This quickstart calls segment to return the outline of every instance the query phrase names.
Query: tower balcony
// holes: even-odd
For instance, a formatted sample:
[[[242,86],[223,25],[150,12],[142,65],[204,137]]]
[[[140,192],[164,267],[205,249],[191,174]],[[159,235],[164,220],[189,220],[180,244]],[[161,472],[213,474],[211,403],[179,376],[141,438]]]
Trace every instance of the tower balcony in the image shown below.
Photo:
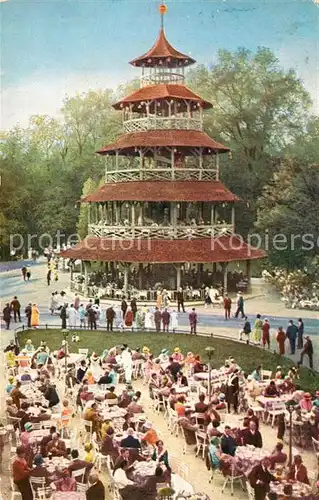
[[[148,74],[144,74],[140,79],[141,87],[146,87],[152,85],[163,84],[184,84],[185,80],[184,74],[170,71],[165,72],[161,71],[162,72],[156,72]]]
[[[211,169],[185,168],[175,168],[168,167],[164,168],[137,168],[113,170],[108,170],[106,173],[106,183],[115,183],[119,182],[151,180],[166,181],[171,181],[175,180],[179,181],[192,180],[215,181],[219,180],[218,171]]]
[[[224,236],[230,236],[234,234],[234,224],[220,223],[212,225],[185,225],[165,226],[156,224],[139,226],[126,225],[109,225],[101,221],[97,224],[88,224],[89,235],[102,238],[128,240],[139,239],[170,240],[178,239],[183,240],[190,240],[200,238],[216,238]]]
[[[163,117],[154,115],[152,118],[151,116],[140,118],[130,119],[123,122],[124,130],[127,133],[138,132],[152,130],[190,130],[203,131],[203,124],[202,119],[198,118],[180,116],[176,117]]]

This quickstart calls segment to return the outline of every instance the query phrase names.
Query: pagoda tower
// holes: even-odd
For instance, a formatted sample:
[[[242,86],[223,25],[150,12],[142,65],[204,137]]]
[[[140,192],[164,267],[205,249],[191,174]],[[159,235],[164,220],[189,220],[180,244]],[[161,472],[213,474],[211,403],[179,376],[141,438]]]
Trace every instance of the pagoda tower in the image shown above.
[[[196,268],[200,284],[204,263],[215,269],[218,263],[223,271],[223,289],[227,291],[227,264],[234,261],[246,261],[248,276],[250,260],[265,257],[263,252],[249,247],[235,232],[235,203],[239,199],[223,185],[219,178],[219,156],[230,151],[227,147],[208,136],[203,130],[203,113],[213,105],[185,86],[185,69],[195,63],[194,59],[176,50],[167,40],[163,21],[167,8],[164,4],[159,7],[161,18],[161,25],[158,37],[152,48],[142,56],[132,60],[130,64],[141,69],[140,89],[114,104],[114,108],[122,113],[124,133],[114,142],[97,152],[106,158],[105,184],[95,192],[81,200],[89,205],[88,235],[86,239],[62,253],[63,257],[82,261],[84,266],[85,288],[87,292],[90,261],[105,261],[107,273],[122,272],[125,292],[129,287],[131,272],[137,279],[139,289],[149,289],[160,281],[166,289],[176,290],[185,283],[183,277],[186,267]]]

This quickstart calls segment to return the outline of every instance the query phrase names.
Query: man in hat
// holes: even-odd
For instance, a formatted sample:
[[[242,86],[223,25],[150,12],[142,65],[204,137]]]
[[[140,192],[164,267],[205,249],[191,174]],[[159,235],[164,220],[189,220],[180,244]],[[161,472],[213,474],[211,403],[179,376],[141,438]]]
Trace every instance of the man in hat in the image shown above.
[[[180,312],[181,307],[182,309],[182,310],[185,314],[184,300],[184,296],[182,287],[180,287],[177,293],[177,302],[178,312]]]
[[[113,308],[113,306],[110,306],[106,311],[106,315],[107,331],[113,331],[113,324],[116,314]]]
[[[225,292],[224,297],[223,301],[224,305],[225,321],[226,320],[230,319],[231,313],[231,308],[232,302],[229,296],[228,297],[228,293],[226,293]]]
[[[21,317],[20,312],[21,306],[17,296],[14,296],[13,300],[11,302],[11,308],[13,312],[14,317],[14,321],[17,322],[17,318],[20,323],[21,321]]]
[[[190,314],[189,315],[190,333],[196,335],[197,333],[197,323],[198,319],[197,314],[195,308],[192,308],[192,310]]]
[[[170,314],[166,307],[162,313],[162,315],[163,331],[168,333],[169,332]]]
[[[311,340],[309,336],[306,336],[305,341],[305,343],[303,349],[301,353],[300,362],[299,360],[298,365],[303,364],[303,360],[305,355],[307,355],[309,359],[309,366],[312,370],[313,368],[313,345]]]
[[[245,318],[244,307],[244,301],[241,290],[239,291],[237,295],[237,309],[235,314],[235,318],[238,318],[239,313],[241,313],[242,318]]]
[[[161,312],[157,306],[155,309],[154,316],[155,328],[157,333],[159,333],[161,329],[161,324],[162,316]]]

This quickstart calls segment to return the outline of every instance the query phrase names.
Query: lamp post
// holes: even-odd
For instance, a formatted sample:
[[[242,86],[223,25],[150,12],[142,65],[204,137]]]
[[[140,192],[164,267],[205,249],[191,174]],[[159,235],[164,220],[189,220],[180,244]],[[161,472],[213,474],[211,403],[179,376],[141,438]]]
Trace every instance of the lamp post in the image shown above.
[[[206,347],[206,349],[205,349],[208,359],[208,398],[210,404],[211,398],[211,360],[214,354],[215,350],[213,347]]]
[[[64,357],[65,363],[65,376],[67,373],[67,369],[68,359],[67,361],[68,355],[68,340],[69,330],[63,328],[62,333],[64,340],[64,342],[65,358]]]
[[[289,427],[290,431],[289,438],[289,458],[288,462],[289,468],[292,464],[292,416],[294,409],[294,407],[295,405],[288,402],[286,406],[287,410],[289,413]]]

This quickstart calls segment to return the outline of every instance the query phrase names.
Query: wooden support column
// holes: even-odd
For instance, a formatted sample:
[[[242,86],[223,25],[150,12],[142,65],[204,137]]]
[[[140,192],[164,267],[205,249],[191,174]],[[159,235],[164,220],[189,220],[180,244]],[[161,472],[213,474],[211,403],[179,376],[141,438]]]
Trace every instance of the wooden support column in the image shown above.
[[[217,151],[216,156],[216,180],[219,180],[219,154]]]
[[[115,167],[116,171],[118,170],[119,166],[119,156],[118,151],[116,151],[115,158]]]
[[[141,290],[143,286],[143,263],[139,263],[138,279],[139,285],[139,289]]]
[[[228,265],[227,263],[223,263],[222,265],[223,275],[223,292],[224,294],[227,293],[228,282],[227,277]]]
[[[127,293],[128,289],[128,281],[129,265],[126,263],[124,263],[124,282],[123,289],[125,294]]]
[[[235,205],[233,202],[231,209],[231,219],[232,229],[234,233],[235,231]]]
[[[143,170],[144,168],[144,156],[142,150],[139,150],[140,160],[140,180],[143,180],[144,174]]]
[[[199,180],[202,180],[202,176],[203,162],[203,150],[201,147],[199,150]]]
[[[213,202],[211,205],[211,225],[214,226],[215,222],[215,205]]]
[[[91,203],[88,203],[87,208],[87,213],[88,227],[91,223]]]
[[[177,264],[176,269],[177,274],[176,275],[176,288],[178,291],[181,286],[181,264]]]
[[[250,284],[251,278],[251,262],[250,260],[246,260],[246,274],[248,281],[249,285]]]
[[[84,269],[84,296],[87,297],[88,295],[88,263],[87,261],[83,261]]]
[[[172,148],[171,153],[171,168],[172,176],[172,180],[175,180],[175,164],[174,166],[175,162],[174,157],[175,157],[174,152],[174,148]]]
[[[117,201],[114,201],[113,204],[115,211],[115,213],[116,225],[120,224],[119,223],[119,218],[120,220],[119,214],[120,216],[119,211],[119,206]]]

